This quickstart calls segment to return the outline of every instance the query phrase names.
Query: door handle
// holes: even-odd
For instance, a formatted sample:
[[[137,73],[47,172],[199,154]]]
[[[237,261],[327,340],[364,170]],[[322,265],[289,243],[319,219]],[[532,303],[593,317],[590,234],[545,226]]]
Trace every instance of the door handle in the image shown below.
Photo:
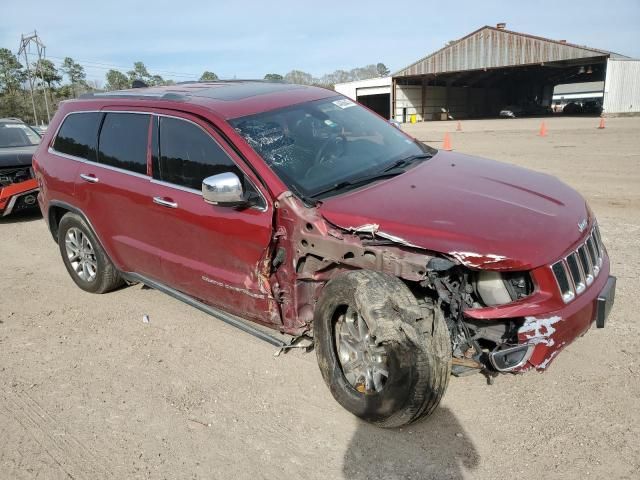
[[[90,183],[96,183],[99,181],[98,177],[92,174],[80,174],[80,177],[84,180]]]
[[[159,205],[170,208],[177,208],[178,206],[177,202],[172,201],[172,200],[160,197],[153,197],[153,202]]]

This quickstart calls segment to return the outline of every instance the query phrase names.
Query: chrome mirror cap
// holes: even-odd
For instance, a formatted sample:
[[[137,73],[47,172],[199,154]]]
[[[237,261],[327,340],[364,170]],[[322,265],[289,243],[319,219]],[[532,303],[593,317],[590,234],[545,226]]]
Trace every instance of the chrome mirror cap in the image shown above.
[[[202,183],[202,193],[204,201],[208,203],[223,206],[236,206],[245,203],[244,192],[240,178],[234,173],[230,172],[226,172],[205,178]]]

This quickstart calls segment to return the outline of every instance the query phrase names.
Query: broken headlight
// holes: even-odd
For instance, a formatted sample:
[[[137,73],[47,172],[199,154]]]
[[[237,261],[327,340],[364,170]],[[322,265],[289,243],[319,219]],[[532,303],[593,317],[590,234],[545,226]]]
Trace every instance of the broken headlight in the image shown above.
[[[531,294],[533,290],[533,286],[529,272],[509,272],[483,271],[477,274],[475,281],[475,291],[485,304],[490,306],[501,305],[515,301],[525,297]]]

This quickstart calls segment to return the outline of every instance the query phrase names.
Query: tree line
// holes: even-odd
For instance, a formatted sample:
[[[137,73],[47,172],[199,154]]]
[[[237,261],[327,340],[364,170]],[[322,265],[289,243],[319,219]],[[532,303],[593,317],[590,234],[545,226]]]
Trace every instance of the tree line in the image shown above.
[[[157,74],[151,74],[143,62],[135,62],[132,69],[125,72],[112,68],[106,72],[104,85],[97,81],[88,81],[84,67],[67,56],[59,67],[46,58],[29,65],[29,69],[34,86],[34,99],[37,118],[40,122],[47,122],[46,114],[45,95],[52,116],[61,101],[79,96],[87,92],[120,90],[131,88],[134,81],[139,80],[150,86],[174,85],[174,80],[166,79]],[[31,124],[35,123],[27,69],[9,49],[0,48],[0,117],[18,117]],[[384,76],[389,75],[389,70],[382,62],[348,70],[339,70],[317,77],[300,70],[293,70],[283,75],[276,73],[269,73],[264,76],[264,80],[319,86],[332,89],[338,83]],[[214,72],[207,70],[200,75],[199,81],[214,81],[219,79]]]

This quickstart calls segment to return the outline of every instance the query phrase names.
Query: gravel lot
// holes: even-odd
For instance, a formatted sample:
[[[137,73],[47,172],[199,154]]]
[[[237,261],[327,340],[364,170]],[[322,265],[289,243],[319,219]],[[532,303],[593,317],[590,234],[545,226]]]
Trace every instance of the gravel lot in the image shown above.
[[[239,479],[269,478],[392,478],[532,478],[637,478],[640,467],[640,421],[639,298],[634,291],[640,264],[640,118],[608,118],[606,130],[597,130],[598,118],[548,118],[548,137],[537,137],[540,119],[462,121],[462,132],[455,132],[456,122],[436,122],[406,126],[414,136],[439,147],[445,131],[450,131],[454,149],[509,162],[556,175],[585,195],[600,221],[603,238],[611,256],[613,274],[618,277],[617,301],[605,330],[591,330],[562,353],[546,373],[499,377],[491,387],[481,375],[453,379],[440,409],[429,420],[402,430],[384,431],[362,423],[340,408],[324,385],[313,354],[290,353],[276,358],[272,347],[154,290],[135,286],[102,296],[81,292],[68,276],[43,221],[35,215],[0,220],[1,300],[0,307],[0,479],[200,478]]]

